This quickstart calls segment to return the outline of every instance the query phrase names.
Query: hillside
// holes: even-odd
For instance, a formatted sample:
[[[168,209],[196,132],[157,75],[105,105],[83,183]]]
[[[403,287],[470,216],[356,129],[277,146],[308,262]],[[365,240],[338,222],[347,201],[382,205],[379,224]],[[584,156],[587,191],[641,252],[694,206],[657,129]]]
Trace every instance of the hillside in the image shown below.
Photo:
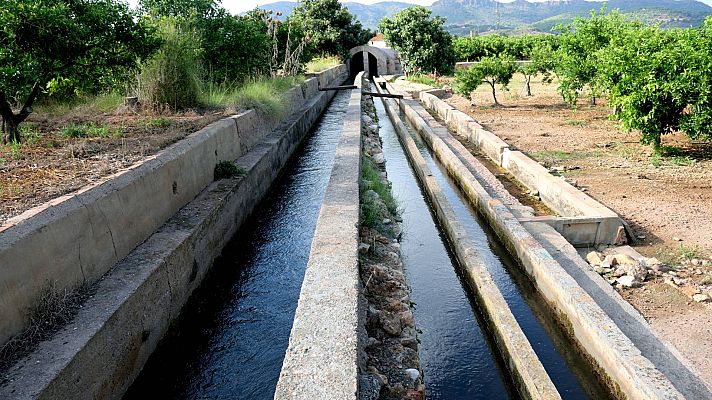
[[[438,0],[431,7],[433,13],[447,18],[447,29],[454,34],[464,35],[473,32],[527,30],[547,32],[558,23],[568,23],[577,16],[586,16],[593,10],[599,9],[603,3],[580,0],[555,0],[533,3],[523,0],[518,0],[508,3],[501,3],[494,0]],[[683,27],[698,26],[702,24],[706,16],[712,15],[712,7],[695,0],[608,0],[608,9],[619,9],[626,15],[651,23],[659,23],[665,27]],[[365,27],[375,30],[380,19],[413,5],[408,3],[387,1],[369,5],[352,2],[344,2],[345,6],[360,20]],[[260,8],[280,11],[287,16],[297,3],[284,1],[265,5]]]

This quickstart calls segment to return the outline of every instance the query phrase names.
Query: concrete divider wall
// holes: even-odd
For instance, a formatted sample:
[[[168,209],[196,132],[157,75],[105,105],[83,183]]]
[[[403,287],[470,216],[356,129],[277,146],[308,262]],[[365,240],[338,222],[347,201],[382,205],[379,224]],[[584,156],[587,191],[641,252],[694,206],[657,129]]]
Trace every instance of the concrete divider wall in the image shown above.
[[[435,154],[462,188],[466,195],[487,220],[511,253],[519,259],[543,296],[559,314],[560,319],[607,378],[613,391],[620,396],[638,399],[682,399],[683,397],[666,376],[655,367],[597,304],[553,258],[548,252],[524,227],[502,202],[489,196],[486,191],[452,151],[430,128],[419,126],[426,123],[417,112],[405,112],[406,116],[414,116],[411,122]],[[401,108],[421,107],[402,99]]]
[[[406,101],[395,102],[389,99],[383,99],[384,104],[406,154],[433,207],[438,218],[469,281],[475,289],[475,293],[499,348],[522,396],[528,399],[560,399],[561,397],[510,309],[505,299],[484,263],[471,239],[457,217],[436,179],[432,174],[415,143],[398,115],[399,108],[414,119],[420,118],[411,107],[406,107]],[[431,130],[424,124],[413,124],[418,129]]]
[[[277,123],[267,121],[251,109],[232,117],[217,121],[128,169],[103,179],[97,183],[32,209],[10,220],[0,228],[0,316],[0,345],[25,328],[30,308],[36,305],[52,284],[55,290],[71,289],[80,285],[93,283],[113,265],[149,236],[179,209],[185,205],[213,181],[213,169],[220,160],[234,160],[254,148]],[[305,101],[302,93],[316,93],[316,79],[326,79],[320,75],[287,92],[290,112],[302,108]],[[347,76],[347,67],[342,65],[326,71],[331,80],[342,82]]]
[[[496,164],[506,169],[518,180],[531,190],[537,191],[543,203],[563,217],[579,217],[600,218],[596,233],[592,235],[575,235],[571,237],[587,238],[592,237],[593,242],[574,243],[578,245],[618,244],[626,240],[623,221],[612,211],[589,196],[583,193],[562,179],[551,175],[548,170],[521,152],[511,150],[509,145],[494,134],[482,128],[474,119],[454,108],[428,91],[419,93],[419,99],[424,106],[443,120],[448,127],[474,144],[490,159]]]
[[[312,97],[300,112],[292,116],[236,161],[247,171],[246,177],[213,182],[192,201],[180,210],[143,243],[134,249],[95,284],[96,294],[86,301],[72,322],[8,370],[0,387],[0,398],[31,399],[120,398],[138,373],[192,292],[200,283],[227,242],[260,201],[283,166],[327,106],[334,93],[325,92]],[[337,80],[347,78],[345,73],[337,76]]]
[[[286,353],[274,399],[358,399],[359,329],[361,325],[359,306],[361,288],[359,279],[358,256],[359,190],[361,153],[360,90],[353,90],[350,100],[330,179],[320,211]]]

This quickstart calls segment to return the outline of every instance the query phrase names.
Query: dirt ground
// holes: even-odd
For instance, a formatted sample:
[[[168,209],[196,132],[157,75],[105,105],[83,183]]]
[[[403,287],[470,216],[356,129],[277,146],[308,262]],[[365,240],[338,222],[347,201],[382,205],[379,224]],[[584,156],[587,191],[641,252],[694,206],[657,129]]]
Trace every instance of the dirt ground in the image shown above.
[[[191,112],[176,113],[134,112],[125,110],[107,113],[98,113],[83,109],[72,110],[60,115],[42,111],[40,106],[40,111],[31,115],[23,125],[31,132],[19,145],[0,145],[0,225],[28,209],[97,181],[102,178],[128,167],[224,116],[221,111],[203,113]],[[82,125],[94,127],[93,137],[68,137],[66,127]]]
[[[458,95],[445,98],[447,102],[470,115],[483,126],[513,146],[558,173],[596,199],[615,211],[631,225],[636,237],[635,250],[648,257],[655,257],[673,268],[685,283],[677,287],[664,283],[660,276],[636,289],[622,289],[621,293],[651,324],[662,337],[676,346],[694,365],[704,378],[712,385],[712,305],[693,301],[683,288],[689,286],[704,294],[712,291],[712,144],[694,143],[680,133],[663,137],[663,146],[669,146],[667,156],[656,156],[649,146],[639,145],[637,132],[625,133],[617,128],[617,123],[609,119],[611,111],[601,99],[596,106],[591,106],[586,99],[581,99],[576,110],[566,105],[556,91],[556,84],[546,85],[535,78],[532,84],[532,98],[522,95],[523,78],[516,75],[507,92],[498,90],[497,95],[502,106],[494,108],[491,90],[488,85],[482,85],[470,100]],[[418,90],[418,85],[411,85],[412,90]]]

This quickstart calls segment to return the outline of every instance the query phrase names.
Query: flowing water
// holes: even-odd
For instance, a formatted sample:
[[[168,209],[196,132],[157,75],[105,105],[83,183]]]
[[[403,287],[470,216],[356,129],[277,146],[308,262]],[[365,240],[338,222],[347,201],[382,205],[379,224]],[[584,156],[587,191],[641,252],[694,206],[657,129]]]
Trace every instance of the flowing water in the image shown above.
[[[290,161],[265,198],[241,229],[225,248],[201,286],[194,294],[183,311],[123,399],[165,398],[170,399],[272,399],[287,346],[319,210],[331,172],[333,161],[350,95],[349,90],[338,93],[301,148]]]

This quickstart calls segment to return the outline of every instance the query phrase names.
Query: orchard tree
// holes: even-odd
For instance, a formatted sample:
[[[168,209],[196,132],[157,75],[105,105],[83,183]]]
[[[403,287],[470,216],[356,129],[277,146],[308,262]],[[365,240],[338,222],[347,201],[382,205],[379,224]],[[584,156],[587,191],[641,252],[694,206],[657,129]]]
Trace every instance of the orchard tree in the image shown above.
[[[614,39],[608,47],[596,55],[601,61],[601,77],[610,94],[609,103],[617,109],[615,116],[621,123],[622,128],[628,131],[636,129],[641,131],[641,143],[652,144],[657,153],[661,150],[662,135],[682,130],[693,139],[709,139],[712,131],[712,96],[710,89],[712,82],[712,47],[712,20],[708,20],[702,29],[684,29],[664,30],[657,27],[630,29]]]
[[[531,47],[526,49],[524,55],[529,62],[519,66],[519,71],[524,75],[525,81],[524,93],[528,96],[532,96],[531,89],[531,79],[535,76],[541,74],[545,83],[551,83],[553,80],[553,76],[556,65],[554,54],[554,47],[550,40],[538,40],[533,43]]]
[[[368,29],[364,29],[359,21],[337,0],[303,0],[294,9],[290,19],[293,24],[299,27],[308,39],[312,53],[336,55],[346,58],[351,48],[366,44],[373,35]]]
[[[452,36],[443,27],[445,20],[439,16],[431,17],[431,11],[421,6],[415,6],[403,10],[395,14],[391,19],[385,17],[379,24],[379,29],[383,34],[387,43],[399,53],[406,74],[417,73],[435,73],[446,74],[451,73],[454,67],[455,59]]]
[[[488,57],[484,57],[477,63],[467,68],[463,68],[457,71],[455,90],[459,93],[469,98],[472,92],[484,82],[490,85],[495,105],[500,105],[496,97],[496,85],[500,84],[505,90],[517,69],[514,59],[510,56],[504,55],[505,56]]]
[[[565,26],[559,25],[554,29],[561,30],[558,42],[559,46],[556,55],[556,73],[559,78],[559,91],[565,101],[574,107],[582,90],[586,89],[589,93],[592,104],[596,105],[596,99],[602,92],[602,87],[599,81],[597,52],[606,47],[613,38],[619,37],[626,31],[639,23],[626,21],[625,17],[616,10],[606,14],[606,8],[604,5],[599,12],[592,11],[589,18],[578,17],[571,23]]]
[[[0,112],[3,122],[3,142],[20,141],[18,126],[33,112],[33,104],[42,91],[93,93],[120,82],[136,67],[138,58],[148,56],[159,44],[152,29],[141,20],[137,21],[125,3],[114,0],[4,0],[0,12]],[[23,103],[19,112],[15,113],[12,106]]]

